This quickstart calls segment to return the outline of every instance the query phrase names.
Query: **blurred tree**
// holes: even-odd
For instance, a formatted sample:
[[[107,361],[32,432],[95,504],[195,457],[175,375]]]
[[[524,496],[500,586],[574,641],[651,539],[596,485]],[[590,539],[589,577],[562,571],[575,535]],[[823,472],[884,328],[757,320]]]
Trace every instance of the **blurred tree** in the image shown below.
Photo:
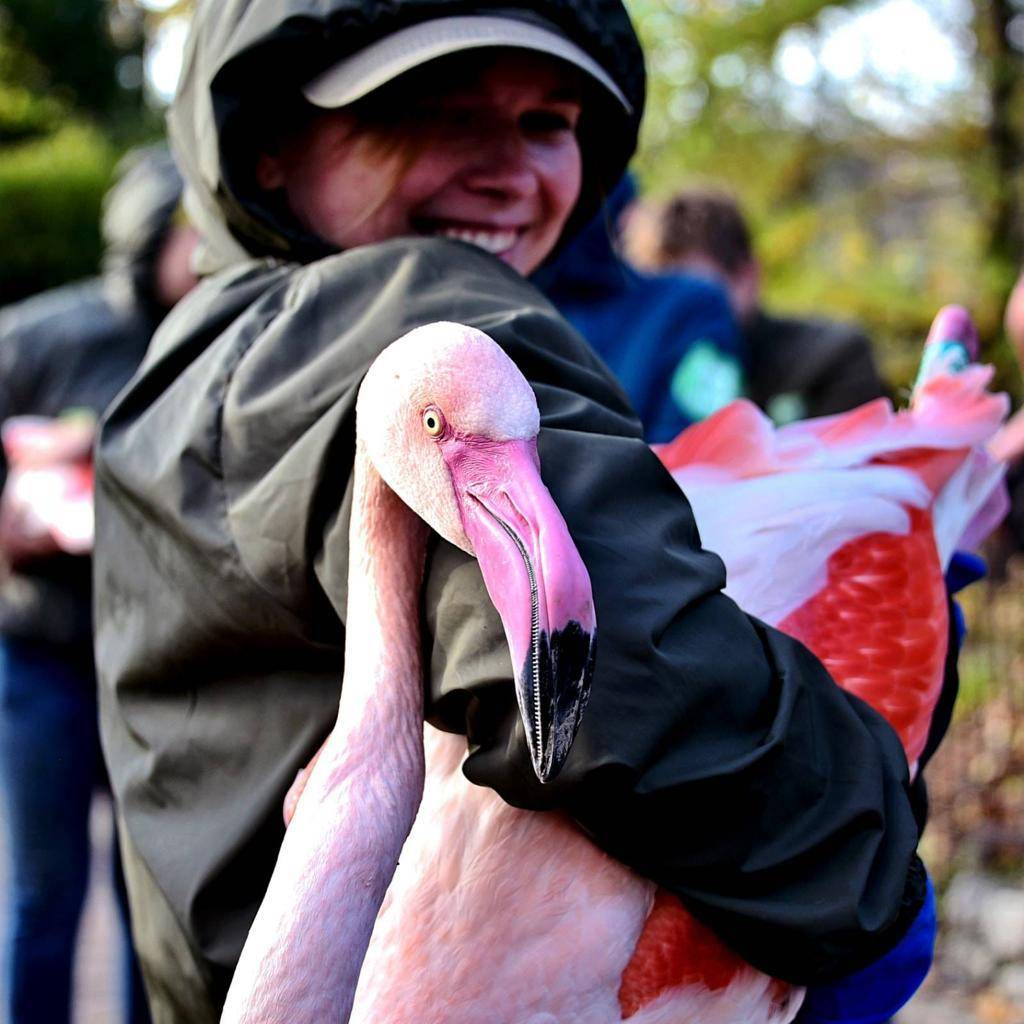
[[[144,13],[131,0],[0,0],[0,304],[96,271],[101,253],[99,222],[101,201],[118,155],[127,145],[152,137],[160,122],[142,100]]]
[[[3,32],[9,44],[22,50],[35,61],[34,85],[37,89],[58,95],[76,109],[104,119],[117,115],[132,117],[140,112],[142,79],[143,13],[134,3],[117,0],[4,0],[1,5]]]
[[[118,151],[97,128],[69,121],[53,133],[0,150],[0,305],[67,281],[83,278],[96,272],[102,251],[99,222],[101,204]]]
[[[645,41],[652,76],[651,99],[638,166],[646,188],[656,197],[695,182],[716,184],[738,194],[752,222],[765,268],[768,302],[786,308],[855,318],[870,330],[891,381],[903,385],[912,378],[924,331],[939,304],[957,301],[972,308],[990,356],[1003,367],[1003,385],[1020,388],[1001,334],[1001,310],[1023,247],[1018,179],[1022,152],[1021,47],[1024,43],[1024,0],[918,0],[914,26],[942,37],[951,67],[944,88],[927,88],[903,67],[857,43],[857,19],[906,17],[913,4],[858,0],[791,0],[787,3],[746,0],[627,0]]]
[[[1002,262],[1011,275],[1017,269],[1024,254],[1024,220],[1022,216],[1019,175],[1024,163],[1024,139],[1021,128],[1022,100],[1024,93],[1024,2],[1010,0],[975,0],[975,23],[985,82],[988,90],[990,114],[987,134],[994,182],[989,226],[990,230],[989,243],[993,257]],[[1012,283],[1012,276],[1005,282],[1007,293]]]
[[[38,83],[43,79],[43,70],[35,60],[23,50],[17,48],[0,27],[0,146],[53,130],[64,115],[63,104],[40,89]]]

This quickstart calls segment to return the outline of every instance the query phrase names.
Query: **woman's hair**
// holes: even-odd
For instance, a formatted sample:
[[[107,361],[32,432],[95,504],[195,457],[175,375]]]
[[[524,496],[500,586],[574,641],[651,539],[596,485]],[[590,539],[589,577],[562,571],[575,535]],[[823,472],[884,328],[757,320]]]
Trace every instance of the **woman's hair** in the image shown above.
[[[401,106],[369,101],[377,97],[375,93],[347,108],[357,115],[357,124],[352,133],[352,144],[370,148],[380,168],[379,187],[362,208],[360,219],[369,219],[385,202],[404,174],[422,151],[425,144],[422,134],[400,131]],[[257,184],[256,168],[261,155],[278,153],[300,143],[319,118],[330,115],[331,111],[313,105],[297,92],[264,111],[266,124],[257,136],[260,145],[250,152],[247,193],[259,196],[259,202],[281,224],[293,218],[283,189],[268,190]]]

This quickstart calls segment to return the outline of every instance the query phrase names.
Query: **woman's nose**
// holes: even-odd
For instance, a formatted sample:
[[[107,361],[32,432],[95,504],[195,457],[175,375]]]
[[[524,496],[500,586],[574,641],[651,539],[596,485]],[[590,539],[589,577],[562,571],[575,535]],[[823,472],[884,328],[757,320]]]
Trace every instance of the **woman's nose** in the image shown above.
[[[538,190],[538,179],[537,170],[531,157],[529,145],[517,132],[506,132],[481,142],[464,176],[464,182],[471,190],[505,198],[528,198]]]

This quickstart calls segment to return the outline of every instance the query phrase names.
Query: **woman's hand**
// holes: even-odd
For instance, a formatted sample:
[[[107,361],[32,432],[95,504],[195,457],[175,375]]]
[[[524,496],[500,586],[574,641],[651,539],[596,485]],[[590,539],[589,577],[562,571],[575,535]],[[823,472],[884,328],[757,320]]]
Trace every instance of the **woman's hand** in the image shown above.
[[[8,565],[15,568],[29,561],[65,552],[83,554],[91,550],[93,529],[92,512],[92,453],[96,430],[95,418],[90,413],[74,413],[63,417],[19,416],[5,420],[0,431],[8,472],[0,502],[0,553]]]
[[[16,489],[8,485],[0,496],[0,551],[7,566],[15,568],[34,559],[59,553],[60,548],[52,534],[33,509],[30,503],[26,502]]]

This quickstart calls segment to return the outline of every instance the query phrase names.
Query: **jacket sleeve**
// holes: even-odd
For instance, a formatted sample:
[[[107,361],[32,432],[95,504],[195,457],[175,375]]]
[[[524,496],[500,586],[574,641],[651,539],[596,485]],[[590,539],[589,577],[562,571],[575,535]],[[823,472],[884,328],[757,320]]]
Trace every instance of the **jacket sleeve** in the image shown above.
[[[933,887],[929,879],[927,883],[927,895],[924,905],[904,937],[892,950],[870,966],[834,984],[810,989],[797,1019],[797,1024],[887,1024],[914,995],[925,979],[932,966],[937,932],[936,901]]]
[[[743,351],[739,330],[724,291],[710,281],[666,278],[657,282],[664,289],[676,292],[669,314],[661,324],[659,350],[647,371],[650,375],[660,375],[660,385],[649,391],[661,399],[648,405],[643,425],[645,437],[653,444],[672,441],[681,430],[713,413],[743,394]]]
[[[464,770],[472,782],[493,787],[513,805],[531,808],[563,806],[604,850],[672,891],[750,963],[773,975],[802,984],[822,983],[860,969],[896,944],[921,908],[925,875],[914,853],[918,835],[909,800],[906,762],[896,737],[879,715],[837,687],[817,660],[800,644],[746,615],[721,592],[725,571],[717,556],[703,550],[688,503],[645,444],[625,431],[613,408],[602,405],[600,386],[558,355],[558,345],[519,325],[490,327],[534,385],[542,413],[541,470],[591,573],[597,611],[599,653],[591,700],[567,766],[555,783],[541,787],[533,775],[510,681],[512,674],[500,622],[486,595],[475,561],[441,541],[429,557],[424,610],[430,637],[430,713],[436,725],[466,732],[471,749]]]

